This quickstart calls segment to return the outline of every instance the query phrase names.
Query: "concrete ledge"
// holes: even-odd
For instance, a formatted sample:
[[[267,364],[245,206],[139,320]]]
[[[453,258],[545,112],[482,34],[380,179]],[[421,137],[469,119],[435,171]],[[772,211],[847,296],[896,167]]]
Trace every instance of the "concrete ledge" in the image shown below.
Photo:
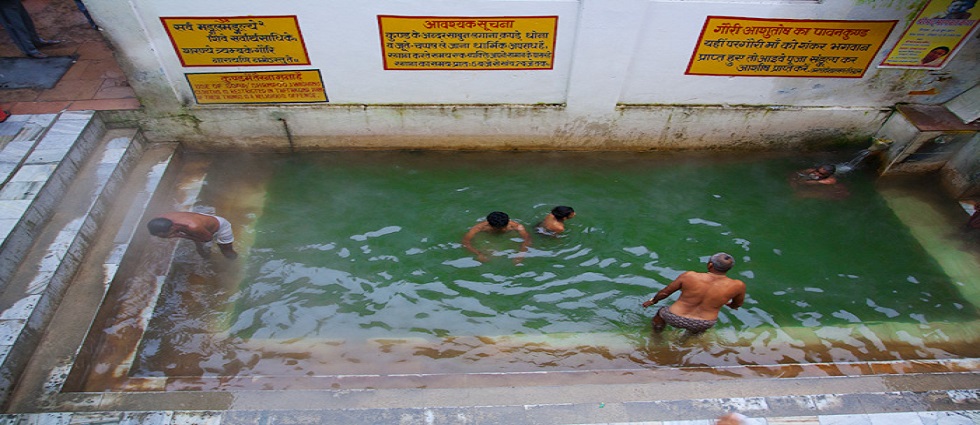
[[[318,402],[345,396],[334,394],[296,394],[296,401],[305,405],[291,409],[268,409],[260,402],[241,409],[219,411],[195,408],[194,396],[185,395],[187,410],[146,410],[30,413],[2,415],[0,420],[9,423],[66,423],[201,424],[336,424],[351,425],[389,423],[463,424],[476,423],[523,424],[578,424],[713,425],[716,418],[729,412],[738,412],[748,417],[751,424],[899,424],[906,425],[947,424],[974,424],[980,417],[980,400],[976,391],[933,391],[924,393],[901,392],[886,392],[855,394],[826,394],[807,396],[708,398],[666,401],[632,402],[604,402],[600,399],[590,403],[522,404],[494,404],[490,399],[484,406],[433,406],[423,398],[413,407],[356,408],[321,408]],[[570,387],[555,391],[575,393],[577,389]]]

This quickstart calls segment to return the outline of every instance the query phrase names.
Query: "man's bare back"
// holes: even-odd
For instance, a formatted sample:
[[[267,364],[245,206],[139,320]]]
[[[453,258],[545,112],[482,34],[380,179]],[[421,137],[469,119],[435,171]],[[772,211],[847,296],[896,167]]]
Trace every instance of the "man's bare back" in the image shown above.
[[[729,254],[719,253],[712,256],[707,265],[708,272],[685,272],[649,300],[643,303],[643,307],[648,307],[678,291],[682,292],[677,301],[668,307],[666,313],[657,312],[653,319],[654,330],[659,331],[667,324],[687,329],[696,333],[711,327],[717,319],[721,308],[726,305],[733,309],[738,309],[743,304],[747,285],[740,280],[728,278],[725,274],[735,262]]]
[[[184,238],[195,242],[201,255],[206,256],[206,251],[201,244],[214,240],[225,257],[231,259],[237,258],[237,254],[234,250],[232,244],[234,239],[230,223],[221,217],[190,212],[175,211],[162,214],[147,223],[148,230],[155,236],[163,238]]]
[[[672,313],[682,316],[705,320],[716,320],[723,305],[727,305],[736,309],[741,306],[745,290],[745,285],[742,281],[729,278],[722,274],[707,273],[688,271],[679,276],[671,285],[676,284],[681,293],[677,301],[668,308]]]
[[[159,215],[159,217],[167,219],[173,223],[171,227],[170,232],[166,237],[177,237],[189,239],[198,242],[207,242],[211,241],[219,226],[218,220],[213,216],[190,212],[170,212]]]

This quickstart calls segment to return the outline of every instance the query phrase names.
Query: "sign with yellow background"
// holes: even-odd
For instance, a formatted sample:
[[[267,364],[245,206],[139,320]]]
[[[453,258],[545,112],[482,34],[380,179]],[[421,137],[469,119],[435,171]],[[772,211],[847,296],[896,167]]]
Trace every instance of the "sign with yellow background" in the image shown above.
[[[898,21],[845,21],[770,19],[708,16],[686,71],[688,75],[853,78],[861,78],[895,25]]]
[[[185,74],[199,104],[260,103],[294,103],[327,102],[327,98],[319,71],[315,70],[292,71],[247,72],[239,73],[205,73]]]
[[[378,15],[378,20],[384,66],[385,70],[553,70],[558,16],[510,17],[427,17]]]
[[[941,68],[946,64],[956,50],[969,36],[980,21],[975,15],[980,15],[980,13],[971,11],[976,7],[976,1],[952,0],[932,0],[924,6],[897,43],[895,47],[886,57],[879,66],[884,67],[917,68]]]
[[[309,65],[310,63],[298,24],[296,16],[248,16],[244,17],[160,17],[182,65],[186,67],[215,66],[263,66],[286,65]]]

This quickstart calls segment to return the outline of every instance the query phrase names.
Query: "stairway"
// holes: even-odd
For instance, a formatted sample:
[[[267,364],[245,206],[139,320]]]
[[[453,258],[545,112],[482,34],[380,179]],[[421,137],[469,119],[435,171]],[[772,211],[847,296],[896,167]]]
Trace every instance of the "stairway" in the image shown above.
[[[176,145],[155,145],[149,148],[136,129],[110,129],[93,110],[56,114],[13,116],[0,125],[0,169],[3,185],[0,189],[0,355],[0,402],[5,403],[36,350],[41,337],[83,261],[103,261],[105,289],[112,279],[155,188],[161,180],[166,166],[158,166],[149,172],[135,172],[139,164],[152,164],[144,158],[157,158],[156,163],[165,164],[174,156]],[[88,253],[103,232],[116,231],[109,256],[104,259],[90,257]],[[128,206],[122,215],[112,210],[115,203]],[[143,188],[135,193],[126,186]],[[128,199],[118,199],[122,193],[127,193]]]

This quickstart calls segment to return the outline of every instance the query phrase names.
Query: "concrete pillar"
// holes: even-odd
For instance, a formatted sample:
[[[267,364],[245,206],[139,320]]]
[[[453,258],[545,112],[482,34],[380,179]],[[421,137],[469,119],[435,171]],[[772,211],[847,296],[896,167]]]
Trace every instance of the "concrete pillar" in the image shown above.
[[[645,20],[649,2],[642,0],[581,0],[579,20],[575,35],[573,58],[569,79],[566,102],[566,111],[572,116],[599,116],[613,114],[620,97],[635,51],[639,34]]]

